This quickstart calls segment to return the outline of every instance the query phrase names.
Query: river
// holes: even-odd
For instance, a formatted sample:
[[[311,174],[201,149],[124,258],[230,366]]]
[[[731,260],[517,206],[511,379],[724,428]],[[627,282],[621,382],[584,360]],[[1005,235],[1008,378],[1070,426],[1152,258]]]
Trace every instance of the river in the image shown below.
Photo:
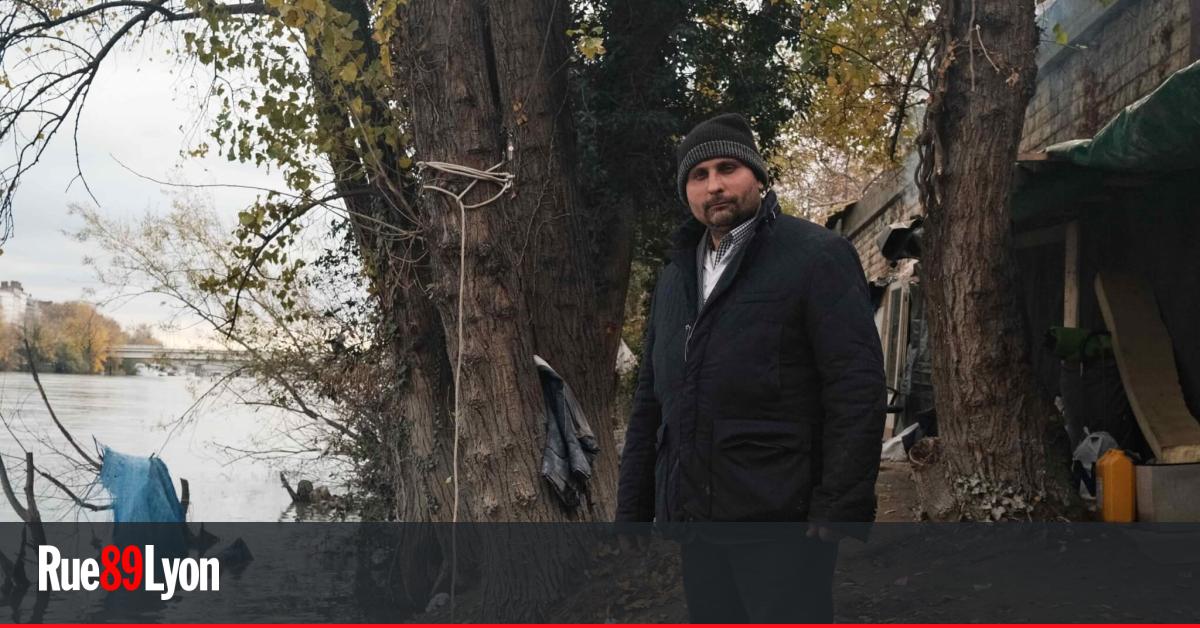
[[[40,377],[57,416],[88,453],[96,451],[92,440],[133,456],[157,454],[166,464],[179,491],[179,478],[188,479],[191,498],[189,521],[277,521],[295,518],[290,499],[279,482],[279,470],[287,470],[294,486],[299,468],[313,483],[332,485],[333,464],[300,463],[295,460],[266,461],[232,455],[225,447],[260,450],[277,444],[284,419],[279,409],[245,407],[229,392],[207,397],[192,420],[180,426],[176,422],[214,382],[208,379],[186,376],[101,376],[44,374]],[[23,493],[24,465],[18,440],[35,453],[35,465],[58,475],[70,464],[39,439],[64,452],[71,448],[53,424],[29,373],[0,372],[0,411],[13,433],[0,426],[0,449],[17,493]],[[93,512],[79,508],[41,477],[34,478],[39,508],[45,521],[110,521],[108,511]],[[15,521],[17,516],[6,499],[0,494],[0,521]],[[108,502],[104,490],[97,485],[90,489],[96,503]]]

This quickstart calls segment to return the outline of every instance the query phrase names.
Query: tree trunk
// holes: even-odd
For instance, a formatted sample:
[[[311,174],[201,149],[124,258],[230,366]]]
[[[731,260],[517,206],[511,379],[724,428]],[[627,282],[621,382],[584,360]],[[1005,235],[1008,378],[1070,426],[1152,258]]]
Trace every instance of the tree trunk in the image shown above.
[[[610,519],[614,507],[617,461],[613,433],[614,366],[629,265],[627,221],[623,212],[584,210],[575,184],[572,110],[567,101],[567,4],[550,0],[511,2],[414,0],[405,11],[403,28],[395,43],[411,112],[413,144],[418,161],[441,162],[516,175],[512,190],[477,208],[463,210],[451,196],[426,188],[415,203],[419,258],[394,311],[408,380],[399,400],[406,439],[398,449],[397,516],[404,521],[549,522]],[[455,573],[478,570],[491,617],[532,619],[557,597],[570,572],[571,553],[525,538],[524,566],[513,562],[509,543],[478,537],[476,527],[457,532]],[[593,464],[588,502],[573,511],[565,508],[539,473],[546,438],[544,401],[533,355],[548,361],[573,389],[588,418],[601,450]],[[426,168],[421,182],[459,193],[472,180]],[[462,199],[467,205],[488,201],[500,191],[499,185],[482,180]],[[459,411],[455,435],[454,382],[460,348]],[[443,581],[449,554],[443,554]]]
[[[458,487],[460,521],[558,521],[575,518],[607,520],[613,508],[616,462],[612,433],[613,371],[629,255],[612,241],[621,241],[617,213],[584,211],[574,185],[572,131],[563,66],[568,54],[562,36],[568,21],[566,4],[540,0],[500,4],[475,0],[455,3],[417,1],[409,4],[400,55],[410,72],[402,77],[411,95],[413,141],[419,160],[447,162],[482,170],[492,168],[516,175],[514,189],[482,207],[467,210],[464,229],[458,204],[445,194],[426,189],[417,206],[431,280],[428,290],[441,325],[443,359],[454,370],[461,341]],[[601,446],[591,481],[593,507],[568,513],[540,477],[540,461],[545,439],[543,398],[533,360],[535,353],[550,363],[576,392]],[[446,521],[453,517],[453,465],[436,459],[426,463],[435,510],[400,512],[404,519]],[[453,421],[440,430],[435,417],[420,417],[411,424],[412,444],[453,443]],[[426,170],[425,181],[458,192],[471,180]],[[500,191],[494,183],[480,181],[464,199],[467,205],[487,200]],[[458,333],[460,272],[463,283],[462,339]],[[466,238],[466,264],[460,265],[460,238]]]
[[[1035,87],[1038,32],[1034,21],[1034,0],[942,0],[933,92],[921,141],[922,165],[917,177],[928,218],[926,231],[929,242],[921,269],[930,311],[930,337],[939,432],[945,445],[941,462],[953,488],[960,515],[972,519],[1021,518],[1051,514],[1061,509],[1068,493],[1060,461],[1047,456],[1047,421],[1053,410],[1037,391],[1023,329],[1011,244],[1009,198],[1025,109]]]

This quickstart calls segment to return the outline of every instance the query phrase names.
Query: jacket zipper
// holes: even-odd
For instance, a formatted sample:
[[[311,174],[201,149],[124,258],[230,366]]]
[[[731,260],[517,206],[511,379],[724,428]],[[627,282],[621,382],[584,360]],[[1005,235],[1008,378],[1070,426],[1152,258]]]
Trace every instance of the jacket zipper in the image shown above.
[[[688,353],[688,346],[690,342],[690,339],[693,328],[693,324],[686,324],[685,326],[686,338],[685,336],[684,358],[686,364]]]

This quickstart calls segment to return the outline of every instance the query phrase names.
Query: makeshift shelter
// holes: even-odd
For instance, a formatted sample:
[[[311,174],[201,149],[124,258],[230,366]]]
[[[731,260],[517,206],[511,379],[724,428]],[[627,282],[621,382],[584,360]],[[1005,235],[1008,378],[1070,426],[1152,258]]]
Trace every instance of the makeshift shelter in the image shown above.
[[[1195,250],[1200,239],[1200,61],[1173,73],[1156,89],[1124,109],[1091,138],[1052,145],[1041,153],[1021,155],[1012,202],[1014,231],[1029,329],[1034,334],[1056,325],[1111,333],[1111,363],[1100,365],[1126,398],[1151,458],[1170,467],[1139,467],[1139,504],[1143,519],[1176,520],[1200,517],[1194,504],[1200,496],[1200,385],[1200,259]],[[1075,367],[1083,374],[1087,360],[1059,364],[1057,356],[1047,351],[1035,355],[1035,366],[1047,389],[1060,391],[1065,400],[1080,390],[1067,384]],[[1092,420],[1102,409],[1079,413]]]
[[[1041,153],[1021,156],[1012,203],[1014,230],[1030,329],[1038,334],[1054,325],[1116,332],[1105,315],[1104,301],[1096,292],[1097,276],[1110,278],[1108,301],[1130,303],[1141,289],[1143,305],[1158,311],[1145,313],[1146,318],[1160,317],[1169,349],[1150,361],[1159,368],[1172,358],[1178,373],[1161,372],[1158,378],[1176,376],[1182,402],[1193,417],[1200,415],[1200,328],[1194,324],[1200,312],[1200,256],[1193,254],[1200,236],[1200,70],[1199,61],[1171,75],[1157,89],[1124,109],[1092,138],[1053,145]],[[1056,378],[1052,355],[1042,354],[1037,367],[1040,375],[1050,381]]]

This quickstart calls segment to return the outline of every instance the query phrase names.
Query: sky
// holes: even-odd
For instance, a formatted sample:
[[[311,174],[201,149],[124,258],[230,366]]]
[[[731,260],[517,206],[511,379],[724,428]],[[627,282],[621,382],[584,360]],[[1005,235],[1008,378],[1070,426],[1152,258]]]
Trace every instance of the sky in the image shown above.
[[[206,69],[186,70],[147,43],[138,48],[115,50],[101,68],[85,106],[79,128],[80,165],[104,215],[132,219],[148,212],[166,212],[170,205],[169,188],[142,178],[138,174],[162,181],[182,177],[189,184],[232,184],[285,189],[280,175],[246,164],[231,163],[217,156],[181,159],[180,151],[199,138],[193,131],[201,115],[199,94],[206,85]],[[69,203],[96,204],[75,176],[74,147],[67,124],[52,141],[40,163],[23,177],[14,204],[14,232],[0,256],[0,280],[19,280],[32,299],[57,301],[82,300],[95,301],[112,292],[100,284],[90,266],[84,264],[84,257],[103,257],[96,246],[78,242],[67,234],[82,227],[82,219],[68,214]],[[127,328],[139,323],[159,324],[170,318],[171,311],[156,297],[142,297],[121,303],[102,305],[101,310]],[[237,213],[253,201],[254,191],[211,187],[208,192],[220,217],[228,224],[235,224]],[[180,331],[158,331],[158,336],[170,347],[191,347],[211,345],[201,325]],[[12,146],[6,146],[4,159],[11,159]]]

